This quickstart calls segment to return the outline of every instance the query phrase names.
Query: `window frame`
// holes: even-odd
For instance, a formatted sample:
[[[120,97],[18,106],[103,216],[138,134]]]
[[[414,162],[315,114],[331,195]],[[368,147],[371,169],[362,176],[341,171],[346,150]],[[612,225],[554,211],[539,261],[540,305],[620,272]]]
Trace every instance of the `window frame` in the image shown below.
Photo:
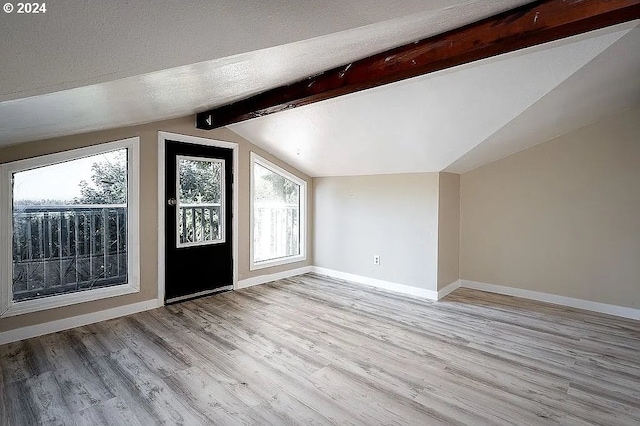
[[[225,159],[180,155],[176,155],[176,218],[176,248],[179,249],[193,247],[212,245],[222,244],[226,243],[226,228],[225,224],[226,216],[225,212],[226,206],[226,187],[225,183],[226,163]],[[182,243],[180,241],[179,217],[180,201],[180,160],[185,160],[200,161],[212,163],[217,163],[221,164],[221,176],[220,180],[221,190],[220,207],[219,222],[221,239]]]
[[[306,256],[307,226],[307,182],[299,177],[287,171],[262,157],[254,152],[251,152],[250,159],[250,271],[304,261],[308,258]],[[300,186],[299,215],[300,237],[299,236],[300,253],[296,255],[287,257],[255,262],[254,251],[254,219],[255,177],[254,173],[256,164],[291,181]]]
[[[0,164],[0,318],[13,316],[82,303],[140,292],[139,206],[139,184],[140,178],[139,163],[140,137],[133,137],[125,139],[16,161]],[[127,148],[127,269],[127,283],[109,287],[105,287],[16,302],[13,301],[13,208],[13,191],[12,178],[15,173]]]

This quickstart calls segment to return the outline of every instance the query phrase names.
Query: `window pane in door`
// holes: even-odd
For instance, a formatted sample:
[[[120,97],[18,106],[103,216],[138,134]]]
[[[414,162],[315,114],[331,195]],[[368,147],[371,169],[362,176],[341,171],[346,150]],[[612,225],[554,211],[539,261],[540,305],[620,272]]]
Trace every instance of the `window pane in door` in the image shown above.
[[[177,198],[177,247],[217,243],[224,242],[223,216],[224,212],[224,160],[193,157],[177,156],[178,179]]]
[[[13,247],[12,251],[13,301],[20,301],[123,284],[127,284],[127,148],[15,173],[13,173]]]
[[[253,202],[254,210],[254,263],[300,255],[300,185],[273,171],[257,163],[254,163],[254,198]]]

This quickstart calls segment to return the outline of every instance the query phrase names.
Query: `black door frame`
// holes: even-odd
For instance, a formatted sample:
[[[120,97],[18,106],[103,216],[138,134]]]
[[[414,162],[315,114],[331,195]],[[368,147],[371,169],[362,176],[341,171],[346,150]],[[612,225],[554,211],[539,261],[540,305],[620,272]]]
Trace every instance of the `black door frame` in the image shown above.
[[[165,206],[166,202],[165,189],[165,150],[166,140],[209,146],[232,149],[233,153],[233,176],[232,205],[233,216],[232,221],[232,239],[231,239],[233,263],[233,289],[238,289],[238,174],[238,143],[215,140],[199,137],[160,131],[158,133],[158,175],[157,179],[158,187],[158,255],[157,259],[158,263],[158,299],[159,305],[165,305]]]

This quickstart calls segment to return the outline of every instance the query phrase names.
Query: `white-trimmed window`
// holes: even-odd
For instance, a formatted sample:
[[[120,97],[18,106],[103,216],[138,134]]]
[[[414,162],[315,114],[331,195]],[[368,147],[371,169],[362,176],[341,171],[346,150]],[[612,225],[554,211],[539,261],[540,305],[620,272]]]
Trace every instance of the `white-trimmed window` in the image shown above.
[[[176,239],[178,248],[225,243],[226,239],[224,222],[225,208],[225,159],[193,157],[178,155],[176,171],[177,187],[177,214]]]
[[[250,269],[252,270],[289,263],[301,261],[306,259],[306,182],[263,158],[252,152],[251,157],[251,260]]]
[[[139,292],[138,190],[139,184],[139,137],[122,140],[0,165],[0,316],[5,317],[132,293]]]

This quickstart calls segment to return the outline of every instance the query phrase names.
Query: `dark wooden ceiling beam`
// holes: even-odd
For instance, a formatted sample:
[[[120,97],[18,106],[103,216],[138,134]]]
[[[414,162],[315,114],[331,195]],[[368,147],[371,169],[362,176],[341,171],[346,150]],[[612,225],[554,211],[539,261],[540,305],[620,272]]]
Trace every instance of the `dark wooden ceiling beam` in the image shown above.
[[[240,101],[197,114],[196,127],[207,130],[379,86],[540,44],[640,18],[640,0],[545,0],[535,2],[445,33],[380,53],[322,73],[292,84],[272,89]]]

